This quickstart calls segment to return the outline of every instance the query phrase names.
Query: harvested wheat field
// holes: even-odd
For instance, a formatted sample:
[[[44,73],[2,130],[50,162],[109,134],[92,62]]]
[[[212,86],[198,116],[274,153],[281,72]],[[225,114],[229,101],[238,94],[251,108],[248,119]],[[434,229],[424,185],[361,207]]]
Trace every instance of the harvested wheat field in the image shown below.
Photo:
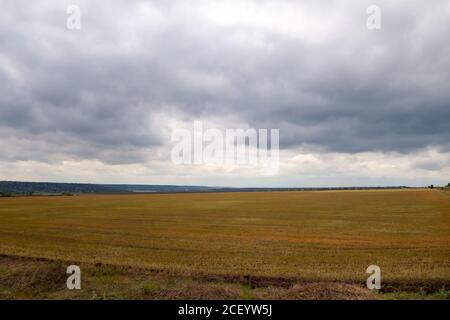
[[[439,298],[447,298],[450,285],[450,191],[413,189],[408,190],[224,193],[109,195],[0,198],[0,298],[69,298],[228,299],[314,299]],[[83,288],[78,291],[67,291],[65,267],[77,263],[82,269]],[[373,293],[365,288],[368,265],[379,265],[383,281],[381,293]]]

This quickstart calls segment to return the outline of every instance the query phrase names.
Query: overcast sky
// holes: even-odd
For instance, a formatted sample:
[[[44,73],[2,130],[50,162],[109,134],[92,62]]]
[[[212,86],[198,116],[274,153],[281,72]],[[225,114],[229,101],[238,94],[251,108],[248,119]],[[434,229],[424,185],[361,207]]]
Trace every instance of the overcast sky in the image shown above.
[[[317,1],[243,1],[118,1],[0,0],[0,180],[248,186],[289,186],[412,185],[441,184],[450,182],[450,6],[449,0]],[[197,165],[176,165],[171,160],[171,131],[177,128],[191,126],[195,120],[202,120],[207,126],[221,129],[246,128],[280,129],[280,169],[278,174],[267,177],[254,170]],[[369,30],[366,25],[368,6],[373,4],[381,7],[381,30]],[[77,4],[81,11],[81,30],[67,29],[67,6]]]

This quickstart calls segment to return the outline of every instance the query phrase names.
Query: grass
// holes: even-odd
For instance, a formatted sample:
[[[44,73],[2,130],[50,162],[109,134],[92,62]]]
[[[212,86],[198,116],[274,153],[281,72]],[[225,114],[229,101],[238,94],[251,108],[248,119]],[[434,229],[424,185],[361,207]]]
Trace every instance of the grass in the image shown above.
[[[220,289],[237,279],[245,279],[226,292],[236,292],[237,297],[252,297],[259,286],[246,287],[248,278],[278,283],[284,282],[349,283],[364,284],[367,278],[366,269],[372,263],[381,267],[383,284],[387,292],[413,292],[423,287],[429,294],[449,287],[450,279],[450,193],[437,190],[367,190],[360,191],[230,193],[163,194],[145,195],[92,195],[69,197],[28,197],[0,199],[0,254],[32,258],[45,258],[55,261],[73,261],[81,265],[93,266],[100,264],[163,271],[168,278],[161,283],[139,278],[139,273],[134,273],[129,286],[135,288],[143,296],[156,297],[155,293],[171,288],[169,281],[172,275],[190,278],[198,286],[207,285],[197,279],[213,277]],[[89,267],[92,271],[92,287],[106,287],[110,293],[96,293],[95,298],[121,298],[129,276],[103,273],[102,268]],[[0,285],[3,276],[5,267],[0,262]],[[117,279],[117,289],[107,287]]]
[[[426,291],[420,290],[416,292],[405,292],[405,291],[385,293],[381,295],[381,298],[387,300],[450,300],[450,290],[442,289],[435,292],[427,293]]]

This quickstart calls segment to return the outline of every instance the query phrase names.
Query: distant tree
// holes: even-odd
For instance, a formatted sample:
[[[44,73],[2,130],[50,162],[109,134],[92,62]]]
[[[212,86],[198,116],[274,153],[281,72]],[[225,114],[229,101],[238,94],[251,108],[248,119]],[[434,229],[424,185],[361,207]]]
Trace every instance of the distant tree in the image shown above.
[[[430,189],[434,189],[434,185],[432,183],[430,186]]]
[[[12,193],[6,192],[0,192],[0,197],[12,197],[13,196]]]
[[[60,195],[65,196],[72,196],[74,195],[70,192],[64,192]]]
[[[449,184],[448,182],[447,187],[450,187],[450,183]]]

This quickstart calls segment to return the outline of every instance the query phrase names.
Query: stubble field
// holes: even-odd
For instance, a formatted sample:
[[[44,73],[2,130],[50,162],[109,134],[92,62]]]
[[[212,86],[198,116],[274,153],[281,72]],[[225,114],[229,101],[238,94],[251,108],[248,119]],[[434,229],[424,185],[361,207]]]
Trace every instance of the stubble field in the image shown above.
[[[352,291],[348,298],[377,298],[363,290],[367,278],[366,267],[377,264],[381,269],[383,291],[387,294],[437,294],[447,299],[450,280],[450,192],[435,190],[366,190],[362,191],[161,194],[139,195],[88,195],[68,197],[30,197],[0,198],[0,298],[178,298],[345,298],[341,292]],[[79,264],[84,271],[83,290],[69,293],[65,287],[65,265]]]

